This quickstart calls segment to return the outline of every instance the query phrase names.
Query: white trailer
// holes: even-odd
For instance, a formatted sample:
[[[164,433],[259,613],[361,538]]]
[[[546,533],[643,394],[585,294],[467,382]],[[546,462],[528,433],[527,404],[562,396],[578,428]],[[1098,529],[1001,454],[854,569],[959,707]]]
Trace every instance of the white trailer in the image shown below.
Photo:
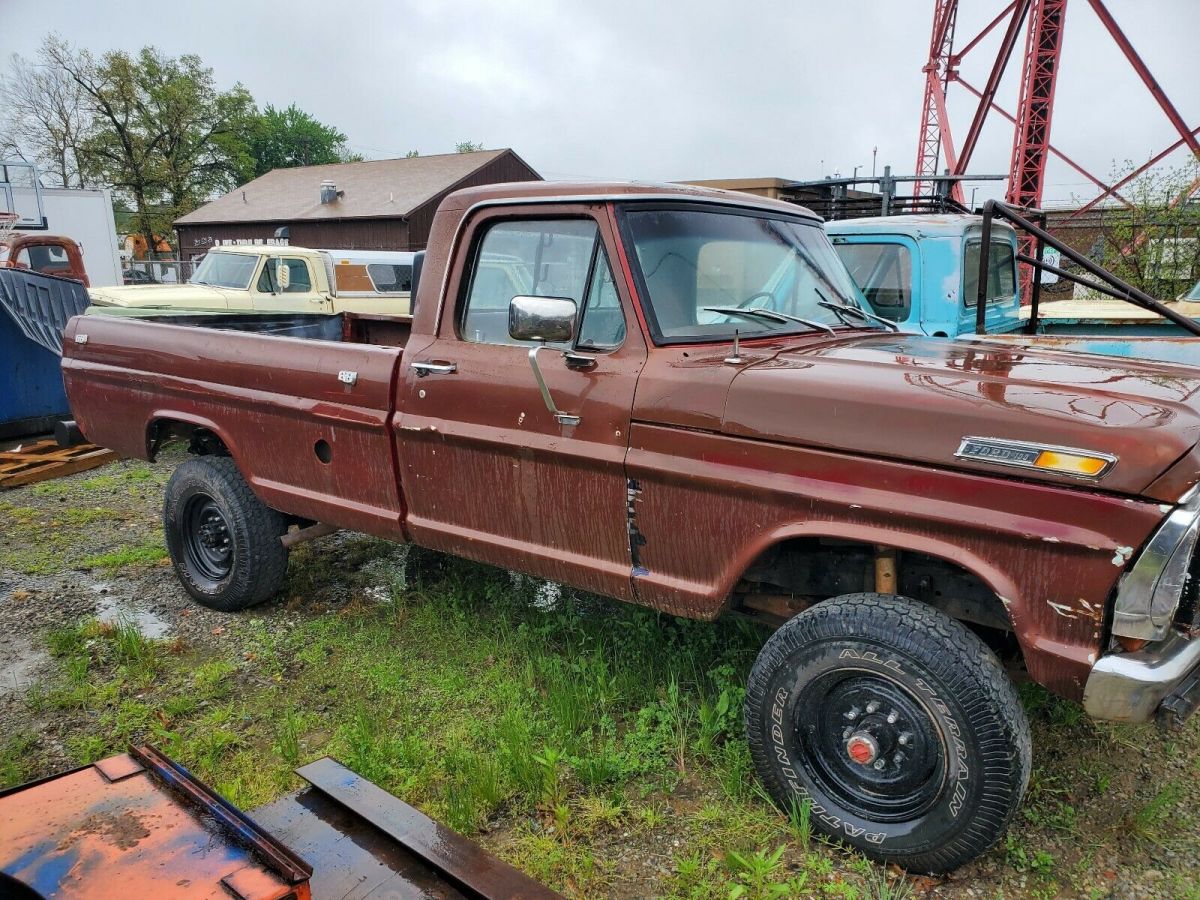
[[[37,232],[68,237],[80,245],[90,284],[94,287],[120,285],[123,281],[111,195],[108,190],[90,190],[41,187],[35,167],[27,162],[0,162],[0,212],[15,212],[19,217],[14,230],[20,232]]]

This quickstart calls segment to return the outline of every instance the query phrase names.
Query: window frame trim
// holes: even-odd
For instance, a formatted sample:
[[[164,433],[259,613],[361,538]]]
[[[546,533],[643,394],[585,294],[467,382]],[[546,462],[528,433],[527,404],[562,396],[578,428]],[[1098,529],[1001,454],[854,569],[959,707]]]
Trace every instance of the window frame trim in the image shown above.
[[[450,325],[453,337],[464,343],[485,345],[495,347],[511,347],[525,351],[538,342],[499,343],[488,341],[477,341],[466,336],[464,326],[472,291],[478,272],[484,242],[494,228],[517,222],[555,222],[578,221],[591,222],[595,229],[588,267],[583,283],[584,287],[582,299],[577,304],[576,333],[570,344],[545,344],[549,348],[598,354],[612,353],[621,349],[628,339],[629,325],[627,313],[617,290],[618,306],[625,324],[625,333],[620,343],[608,348],[577,347],[586,315],[591,286],[599,251],[603,251],[616,289],[617,278],[605,242],[603,223],[598,214],[587,211],[576,211],[555,215],[546,215],[553,210],[544,208],[524,214],[506,214],[492,217],[486,216],[473,224],[467,261],[467,277],[461,279]]]

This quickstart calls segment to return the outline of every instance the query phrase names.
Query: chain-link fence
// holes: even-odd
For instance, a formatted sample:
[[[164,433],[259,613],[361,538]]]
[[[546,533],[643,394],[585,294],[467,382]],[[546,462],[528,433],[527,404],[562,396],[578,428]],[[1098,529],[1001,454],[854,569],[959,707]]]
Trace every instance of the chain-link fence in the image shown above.
[[[146,260],[122,260],[122,276],[124,284],[174,284],[188,281],[198,263],[199,259],[184,259],[165,258]]]

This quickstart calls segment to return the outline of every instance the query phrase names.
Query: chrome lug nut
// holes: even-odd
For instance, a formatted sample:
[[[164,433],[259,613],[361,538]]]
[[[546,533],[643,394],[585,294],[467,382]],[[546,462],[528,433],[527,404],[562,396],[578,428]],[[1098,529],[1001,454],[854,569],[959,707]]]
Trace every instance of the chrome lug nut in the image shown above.
[[[898,713],[892,709],[889,713],[886,719],[888,724],[894,724],[898,719]]]
[[[873,714],[879,709],[880,705],[877,701],[872,701],[866,705],[866,712],[869,714]]]
[[[882,770],[885,766],[885,762],[883,759],[879,759],[875,762],[873,767],[877,770]]]
[[[902,746],[908,746],[911,741],[911,733],[907,732],[904,732],[899,735],[898,739],[898,743]]]
[[[858,718],[860,711],[856,705],[844,714],[844,718],[852,721]]]

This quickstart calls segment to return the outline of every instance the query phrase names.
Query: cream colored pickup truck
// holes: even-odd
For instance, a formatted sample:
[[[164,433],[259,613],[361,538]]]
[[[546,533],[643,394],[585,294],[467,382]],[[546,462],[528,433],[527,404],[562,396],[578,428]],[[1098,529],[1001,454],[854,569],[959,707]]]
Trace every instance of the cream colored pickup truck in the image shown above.
[[[266,312],[336,313],[349,312],[401,316],[409,315],[414,252],[382,251],[316,250],[296,247],[255,245],[219,247],[207,253],[187,283],[119,286],[93,289],[89,293],[93,307],[140,309],[215,310]]]

